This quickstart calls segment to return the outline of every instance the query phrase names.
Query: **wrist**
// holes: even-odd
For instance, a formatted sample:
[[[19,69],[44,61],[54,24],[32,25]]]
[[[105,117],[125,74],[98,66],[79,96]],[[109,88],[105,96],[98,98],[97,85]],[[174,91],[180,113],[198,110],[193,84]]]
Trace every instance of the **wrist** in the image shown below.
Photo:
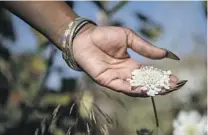
[[[72,22],[68,24],[68,26],[63,34],[62,39],[61,37],[62,45],[62,55],[64,59],[68,65],[70,67],[75,70],[80,71],[81,71],[81,69],[78,64],[77,64],[73,54],[74,54],[74,50],[73,41],[76,39],[80,39],[76,37],[78,37],[83,36],[83,38],[86,38],[82,35],[86,35],[90,30],[94,29],[96,25],[93,21],[80,17],[78,18],[76,18],[75,21]]]
[[[69,23],[70,23],[76,19],[77,18],[79,17],[76,15],[72,16],[71,16],[67,18],[63,21],[62,22],[61,20],[62,24],[61,23],[57,29],[57,35],[55,35],[55,40],[58,48],[62,51],[63,51],[62,48],[63,50],[62,46],[62,42],[64,37],[64,34],[66,30],[68,27]]]
[[[80,16],[77,15],[72,16],[74,17],[70,16],[71,17],[64,20],[66,21],[62,21],[62,24],[58,27],[57,31],[57,35],[55,35],[55,42],[56,40],[55,44],[57,44],[58,48],[62,51],[63,51],[62,48],[63,50],[62,46],[62,42],[64,37],[64,34],[66,30],[67,29],[69,24],[77,18]],[[96,25],[91,23],[88,23],[82,27],[78,32],[75,37],[75,38],[79,35],[88,30],[92,29],[96,27]]]
[[[97,26],[95,24],[89,23],[85,25],[78,31],[78,32],[75,37],[75,38],[80,35],[86,32],[90,32],[94,30]]]

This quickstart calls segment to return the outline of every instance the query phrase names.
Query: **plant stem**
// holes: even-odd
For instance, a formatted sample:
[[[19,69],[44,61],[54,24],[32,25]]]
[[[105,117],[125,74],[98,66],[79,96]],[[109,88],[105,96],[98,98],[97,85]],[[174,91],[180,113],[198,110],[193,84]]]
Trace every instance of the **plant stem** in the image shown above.
[[[152,96],[151,99],[153,107],[155,118],[156,125],[157,129],[159,126],[159,122],[158,118],[157,111],[154,99]]]

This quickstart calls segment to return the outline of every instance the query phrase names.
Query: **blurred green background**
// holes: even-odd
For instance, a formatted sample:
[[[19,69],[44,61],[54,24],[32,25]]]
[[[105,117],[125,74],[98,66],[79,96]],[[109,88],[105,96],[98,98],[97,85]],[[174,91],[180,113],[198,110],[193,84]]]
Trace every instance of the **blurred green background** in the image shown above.
[[[32,134],[63,135],[68,134],[75,135],[88,134],[97,135],[101,134],[108,135],[140,135],[139,130],[144,129],[155,130],[155,120],[150,98],[134,98],[126,96],[122,94],[113,92],[94,83],[88,76],[83,73],[73,71],[68,68],[61,56],[61,52],[56,48],[43,36],[17,17],[0,8],[0,134],[5,135],[27,135]],[[162,60],[158,61],[149,60],[129,50],[131,56],[142,64],[155,66],[164,69],[169,69],[181,79],[185,79],[189,81],[181,90],[165,96],[159,96],[155,98],[160,122],[160,131],[153,133],[159,135],[173,135],[173,121],[181,110],[196,110],[202,115],[206,115],[207,105],[207,50],[207,32],[207,1],[173,2],[129,1],[67,1],[66,3],[73,8],[75,12],[81,16],[94,20],[98,25],[110,25],[126,27],[133,29],[139,35],[155,45],[172,51],[180,57],[181,61]],[[96,122],[92,122],[95,118]]]

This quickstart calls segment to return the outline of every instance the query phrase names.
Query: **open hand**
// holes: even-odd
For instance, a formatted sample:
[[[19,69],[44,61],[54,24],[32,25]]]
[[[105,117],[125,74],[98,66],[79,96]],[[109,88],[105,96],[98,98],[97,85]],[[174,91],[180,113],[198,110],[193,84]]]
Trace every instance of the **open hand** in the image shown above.
[[[87,24],[82,30],[75,38],[73,44],[73,53],[76,61],[83,70],[94,80],[99,84],[103,86],[107,87],[113,90],[124,93],[131,96],[143,96],[139,88],[135,90],[131,91],[131,86],[126,80],[127,78],[131,78],[131,73],[133,70],[141,67],[141,64],[129,57],[127,52],[127,48],[130,48],[141,55],[151,59],[161,59],[166,57],[174,59],[179,61],[179,58],[171,52],[164,49],[158,48],[152,45],[138,36],[131,30],[126,28],[116,27],[96,26],[92,24]],[[176,88],[179,81],[177,77],[173,75],[171,75],[170,83],[172,88]]]

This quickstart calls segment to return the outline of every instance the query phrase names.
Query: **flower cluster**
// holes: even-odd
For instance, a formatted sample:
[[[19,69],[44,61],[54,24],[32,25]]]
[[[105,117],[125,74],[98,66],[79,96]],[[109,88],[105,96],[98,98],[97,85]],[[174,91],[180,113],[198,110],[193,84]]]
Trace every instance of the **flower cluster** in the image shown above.
[[[158,94],[163,89],[170,89],[170,83],[169,83],[171,71],[170,70],[166,71],[160,70],[162,69],[155,68],[152,66],[144,66],[139,69],[135,69],[132,73],[132,77],[129,81],[131,85],[132,86],[136,87],[140,87],[140,89],[144,91],[150,96],[154,96]]]
[[[192,111],[188,112],[184,111],[180,111],[178,115],[176,119],[176,120],[173,121],[173,129],[174,127],[173,135],[203,135],[207,134],[207,125],[206,120],[207,122],[207,118],[206,116],[202,116],[196,111]]]

